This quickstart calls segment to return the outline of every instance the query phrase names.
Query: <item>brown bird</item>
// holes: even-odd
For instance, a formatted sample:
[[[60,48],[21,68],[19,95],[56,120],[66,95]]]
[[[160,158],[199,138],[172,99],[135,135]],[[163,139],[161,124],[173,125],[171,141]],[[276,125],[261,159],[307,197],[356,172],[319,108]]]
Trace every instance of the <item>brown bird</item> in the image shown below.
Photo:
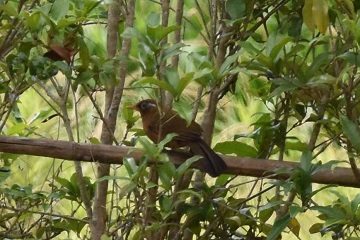
[[[163,111],[159,108],[156,101],[152,99],[147,99],[139,102],[130,108],[139,111],[142,119],[143,127],[145,133],[154,143],[158,143],[165,138],[167,134],[172,133],[178,134],[165,146],[171,148],[189,147],[191,152],[196,155],[200,155],[204,158],[200,159],[202,165],[207,173],[213,177],[219,176],[228,167],[221,157],[214,152],[205,142],[201,137],[203,131],[200,125],[193,121],[189,124],[175,111],[171,109]]]

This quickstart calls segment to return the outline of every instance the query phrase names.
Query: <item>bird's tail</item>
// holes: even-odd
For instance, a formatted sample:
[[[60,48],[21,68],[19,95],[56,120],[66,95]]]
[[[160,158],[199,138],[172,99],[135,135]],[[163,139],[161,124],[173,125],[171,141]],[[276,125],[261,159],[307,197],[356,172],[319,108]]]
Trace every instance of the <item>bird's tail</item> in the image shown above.
[[[227,166],[223,159],[216,153],[212,150],[208,144],[201,138],[198,138],[197,141],[192,142],[190,145],[190,149],[193,154],[204,156],[200,160],[202,165],[207,173],[213,177],[216,177],[223,173],[227,168]]]

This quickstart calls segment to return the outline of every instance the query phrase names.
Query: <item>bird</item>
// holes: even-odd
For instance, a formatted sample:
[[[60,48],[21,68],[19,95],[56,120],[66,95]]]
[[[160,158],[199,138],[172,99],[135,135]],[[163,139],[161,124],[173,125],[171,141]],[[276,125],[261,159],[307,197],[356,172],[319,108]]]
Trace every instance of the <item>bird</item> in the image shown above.
[[[142,120],[143,128],[144,132],[148,137],[151,140],[156,144],[165,138],[168,134],[173,133],[177,134],[173,139],[164,146],[174,149],[185,147],[189,147],[191,152],[195,155],[199,155],[203,158],[199,160],[204,169],[210,176],[215,177],[219,176],[226,170],[227,166],[223,159],[216,153],[209,146],[202,138],[203,131],[200,125],[194,121],[191,121],[190,124],[173,109],[168,109],[164,111],[159,107],[156,100],[152,99],[145,99],[130,107],[131,108],[139,112]]]

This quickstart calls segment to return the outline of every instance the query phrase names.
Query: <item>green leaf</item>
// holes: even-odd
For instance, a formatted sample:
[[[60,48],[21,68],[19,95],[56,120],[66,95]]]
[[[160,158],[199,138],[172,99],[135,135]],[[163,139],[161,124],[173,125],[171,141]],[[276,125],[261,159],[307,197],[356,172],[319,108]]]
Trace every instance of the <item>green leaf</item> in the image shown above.
[[[164,149],[166,144],[170,142],[174,137],[178,135],[179,134],[173,133],[169,133],[171,134],[167,134],[164,139],[159,142],[158,145],[160,151]]]
[[[160,166],[156,167],[158,168],[159,177],[161,181],[161,187],[162,187],[167,191],[169,191],[171,189],[172,185],[172,180],[175,174],[176,170],[174,164],[170,162],[163,162]]]
[[[209,60],[207,57],[195,52],[192,52],[187,56],[190,61],[198,68],[196,69],[202,69],[206,68],[214,70],[214,66],[213,65]]]
[[[357,213],[355,212],[359,211],[360,199],[360,194],[357,194],[354,199],[350,202],[351,210],[350,208],[351,213]]]
[[[284,48],[286,44],[292,41],[293,39],[294,38],[288,36],[286,37],[281,38],[281,40],[275,44],[275,45],[271,47],[270,56],[273,60],[274,62],[278,60],[281,54],[280,53]],[[270,42],[270,39],[269,40]]]
[[[82,38],[78,38],[79,51],[79,55],[81,62],[81,66],[79,67],[79,71],[85,70],[89,70],[90,59],[91,59],[89,50],[86,44],[83,40]]]
[[[5,4],[0,4],[0,11],[6,12],[5,13],[9,16],[11,16],[15,18],[19,18],[20,17],[16,9],[16,8],[13,7],[13,4],[9,4],[12,2],[8,2]]]
[[[80,232],[85,225],[87,223],[84,221],[82,221],[74,219],[65,219],[58,222],[53,223],[52,227],[55,228],[62,229],[67,231],[71,230],[75,232],[76,233],[80,233]]]
[[[323,228],[323,224],[321,223],[316,223],[312,225],[309,229],[309,233],[313,234],[318,233],[320,233],[321,232]]]
[[[283,76],[285,77],[275,78],[271,79],[271,83],[278,86],[285,85],[295,85],[296,87],[300,87],[304,85],[300,80],[294,77],[287,77]]]
[[[55,0],[53,3],[49,13],[49,15],[53,20],[57,21],[65,17],[68,12],[69,8],[69,1],[67,0]]]
[[[291,219],[288,226],[291,231],[295,236],[299,237],[300,228],[300,224],[298,220],[295,218],[291,218]]]
[[[124,119],[126,122],[128,130],[129,129],[133,127],[135,123],[140,117],[141,116],[134,116],[134,111],[131,107],[130,109],[130,106],[134,105],[129,102],[124,102],[126,103],[122,104],[121,113],[121,115]]]
[[[302,201],[303,205],[307,205],[312,195],[311,196],[312,190],[312,186],[311,175],[310,173],[305,171],[304,169],[299,167],[293,172],[292,179],[294,182],[297,193],[299,193],[300,197]]]
[[[301,158],[300,162],[300,166],[304,171],[309,173],[310,174],[311,174],[310,170],[311,170],[312,163],[311,162],[313,158],[312,155],[311,151],[307,150],[303,152]]]
[[[37,11],[36,12],[30,13],[28,13],[28,12],[24,14],[26,21],[24,22],[29,29],[31,29],[31,31],[36,31],[41,30],[45,22],[44,19],[41,18],[41,12]]]
[[[338,164],[343,163],[349,163],[346,161],[333,160],[329,161],[325,163],[324,162],[321,166],[321,170],[330,170],[336,167]],[[313,171],[313,174],[317,172],[318,171]]]
[[[313,13],[312,9],[313,7],[313,1],[318,1],[316,0],[305,0],[305,3],[303,8],[302,11],[303,20],[305,24],[309,29],[311,31],[313,31],[315,27],[315,25]]]
[[[261,53],[263,51],[260,49],[256,48],[256,46],[255,45],[251,43],[251,41],[241,41],[238,43],[241,48],[250,54],[255,56]],[[251,40],[251,38],[249,39]]]
[[[124,38],[136,38],[140,41],[144,41],[145,38],[143,34],[138,30],[134,28],[130,27],[129,27],[124,30],[124,32],[120,35]]]
[[[76,83],[81,84],[85,84],[91,80],[94,76],[94,72],[90,69],[86,69],[85,71],[81,71],[77,76],[75,80]]]
[[[189,124],[193,121],[192,108],[189,104],[183,101],[176,101],[173,103],[173,107],[180,116],[186,120],[187,124]]]
[[[159,200],[161,210],[162,216],[163,214],[163,219],[164,219],[169,216],[172,212],[173,206],[173,198],[170,196],[164,196],[162,195]]]
[[[291,21],[288,30],[288,35],[294,38],[299,39],[301,35],[301,31],[303,23],[303,22],[302,18],[297,15],[295,15],[291,17]],[[295,46],[299,46],[301,45],[297,45]]]
[[[172,85],[169,83],[168,82],[159,80],[153,77],[145,77],[135,83],[136,84],[143,85],[150,84],[155,85],[159,87],[164,90],[168,91],[169,92],[174,96],[178,95],[177,94],[176,88],[175,90]]]
[[[289,209],[290,216],[291,218],[295,218],[299,213],[302,213],[306,211],[306,208],[298,205],[291,205]]]
[[[197,80],[202,78],[207,75],[211,74],[213,71],[214,70],[209,68],[206,68],[196,71],[194,77],[193,75],[194,80]]]
[[[159,26],[161,22],[161,18],[159,13],[157,12],[151,12],[147,17],[147,21],[146,21],[148,26],[153,27]]]
[[[75,191],[74,187],[69,180],[68,180],[64,178],[58,177],[54,177],[54,180],[57,182],[63,187],[67,189],[71,192],[74,193]]]
[[[275,202],[275,204],[273,203],[269,203],[265,205],[267,207],[265,208],[263,207],[259,208],[259,219],[260,221],[265,223],[272,215],[274,212],[275,211],[273,207],[278,205],[280,204]]]
[[[327,185],[315,190],[311,192],[310,197],[312,197],[316,195],[318,193],[326,189],[334,187],[336,187],[338,186],[334,184],[332,185]]]
[[[227,0],[226,3],[225,7],[226,11],[230,16],[232,20],[238,19],[244,17],[244,16],[246,12],[246,5],[247,1],[229,0]]]
[[[298,56],[301,51],[307,47],[303,44],[297,43],[296,45],[292,46],[289,52],[287,52],[285,56],[287,56],[283,59],[287,59],[295,57],[293,56]]]
[[[342,54],[337,56],[337,58],[340,58],[346,61],[351,65],[353,65],[357,67],[359,67],[360,63],[360,57],[359,53],[355,52],[352,52],[348,51]]]
[[[343,220],[347,218],[347,217],[344,211],[343,210],[338,208],[339,207],[329,206],[313,206],[309,209],[318,211],[323,214],[324,214],[329,218],[333,219],[337,221],[339,220]]]
[[[278,237],[288,225],[290,223],[291,217],[290,219],[290,214],[286,214],[286,215],[279,219],[275,221],[275,222],[271,230],[266,239],[267,240],[274,240],[278,239]]]
[[[60,70],[68,79],[70,79],[72,75],[72,70],[66,62],[62,61],[57,61],[52,64],[55,66],[56,66],[56,68]]]
[[[178,73],[178,69],[177,69],[173,67],[167,67],[165,71],[165,81],[170,84],[172,89],[173,89],[176,94],[177,96],[179,92],[178,85],[179,87],[180,78]]]
[[[98,6],[98,5],[103,4],[103,1],[101,0],[90,0],[86,1],[81,1],[84,2],[84,6],[80,8],[81,12],[81,17],[87,17],[88,14]]]
[[[182,51],[181,48],[185,46],[187,46],[183,43],[177,43],[169,47],[165,47],[165,50],[162,54],[159,62],[162,62],[176,55],[178,55],[183,52]]]
[[[10,175],[11,171],[9,167],[0,167],[0,186]]]
[[[235,141],[225,141],[227,142],[222,142],[215,145],[214,150],[215,151],[225,154],[235,154],[240,157],[257,157],[258,154],[256,149],[251,146],[241,142]]]
[[[343,131],[346,136],[350,141],[357,152],[360,152],[360,134],[359,130],[354,123],[350,120],[344,115],[340,115],[340,123],[342,126]]]
[[[45,229],[47,228],[43,227],[38,227],[35,231],[35,235],[36,239],[42,239],[45,232]]]
[[[139,143],[143,146],[145,152],[150,158],[157,157],[158,155],[158,148],[154,143],[150,142],[147,138],[141,137],[138,139]]]
[[[280,95],[281,93],[294,90],[298,88],[296,85],[289,83],[288,84],[284,84],[277,87],[269,94],[268,98],[270,98]]]
[[[314,73],[318,72],[321,68],[322,67],[328,67],[329,63],[331,57],[328,52],[324,52],[324,53],[317,55],[312,62],[308,70],[308,73],[313,75]]]
[[[223,63],[220,67],[218,73],[218,79],[222,78],[227,75],[228,75],[230,70],[232,69],[231,66],[233,63],[237,61],[241,53],[241,51],[239,51],[234,54],[226,57],[225,61]]]
[[[180,95],[188,85],[194,78],[195,73],[194,72],[190,72],[185,75],[185,76],[181,78],[177,87],[177,96],[181,96]]]
[[[189,169],[192,164],[202,158],[200,157],[202,156],[195,155],[197,156],[194,156],[188,159],[183,163],[176,169],[178,176],[179,176],[185,173],[186,170]]]
[[[259,207],[259,211],[264,211],[262,210],[270,209],[275,207],[276,208],[282,204],[284,203],[281,201],[271,201],[264,205]]]
[[[142,69],[142,76],[145,77],[152,77],[155,75],[156,71],[156,60],[154,54],[154,52],[144,43],[139,43],[138,45],[139,57],[139,61],[141,65],[140,65]]]
[[[180,26],[173,25],[173,26],[164,27],[160,25],[155,27],[147,26],[147,33],[152,43],[156,46],[158,46],[161,40],[166,37],[166,36],[172,32],[177,30],[180,29]]]
[[[10,128],[7,130],[6,135],[22,135],[24,131],[28,126],[27,124],[23,123],[19,123],[15,124]]]
[[[98,138],[94,137],[90,137],[88,138],[90,143],[93,144],[101,144],[101,142]]]
[[[128,194],[132,192],[138,187],[137,184],[131,181],[132,182],[128,182],[130,183],[124,185],[121,189],[118,195],[119,199],[123,199],[123,198],[127,197]]]
[[[322,86],[324,84],[331,85],[335,85],[337,80],[335,80],[337,79],[329,74],[321,74],[323,75],[318,75],[311,78],[307,81],[306,85],[309,86]]]
[[[302,152],[306,150],[307,148],[308,150],[308,146],[307,144],[300,141],[301,140],[296,139],[295,141],[286,141],[285,144],[285,149],[288,150],[294,150]]]
[[[328,6],[328,0],[313,0],[313,4],[312,8],[313,16],[314,21],[319,31],[324,35],[326,32],[329,25]]]
[[[135,173],[136,173],[139,167],[137,165],[134,159],[132,158],[124,158],[123,161],[123,163],[129,175],[131,176]]]

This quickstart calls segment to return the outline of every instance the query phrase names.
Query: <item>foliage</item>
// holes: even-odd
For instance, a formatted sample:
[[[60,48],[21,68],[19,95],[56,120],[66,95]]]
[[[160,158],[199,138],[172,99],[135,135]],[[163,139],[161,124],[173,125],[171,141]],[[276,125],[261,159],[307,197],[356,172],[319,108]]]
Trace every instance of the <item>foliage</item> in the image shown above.
[[[103,238],[126,239],[194,239],[244,239],[317,238],[350,239],[359,236],[359,196],[356,191],[348,197],[333,185],[318,187],[311,184],[311,177],[319,171],[349,164],[358,177],[357,160],[359,156],[359,43],[360,3],[350,0],[216,1],[213,5],[205,1],[186,1],[180,7],[173,3],[165,10],[167,1],[161,1],[162,6],[152,1],[136,1],[135,24],[128,27],[132,1],[119,1],[116,40],[118,51],[114,58],[108,55],[101,28],[110,22],[112,6],[118,2],[95,1],[56,0],[52,1],[4,1],[0,8],[0,53],[1,57],[0,90],[0,134],[17,136],[53,138],[96,144],[103,141],[97,132],[98,124],[103,124],[103,131],[111,132],[114,143],[142,147],[146,153],[140,163],[128,158],[121,167],[113,165],[110,175],[96,179],[89,162],[73,169],[73,164],[54,161],[36,164],[34,158],[2,153],[0,171],[0,238],[90,238],[92,232],[96,231],[91,207],[97,200],[97,186],[108,181],[106,219]],[[276,169],[270,174],[291,177],[281,180],[248,179],[241,176],[222,175],[215,179],[210,179],[190,168],[190,164],[197,164],[198,157],[192,157],[179,166],[174,166],[163,151],[165,145],[173,136],[169,136],[156,146],[148,141],[138,123],[139,117],[127,106],[143,97],[175,100],[174,107],[190,122],[197,111],[204,114],[205,133],[211,132],[215,122],[215,150],[224,154],[262,159],[295,160],[300,159],[298,167],[290,171]],[[21,168],[24,161],[37,172],[27,178],[16,168]],[[103,98],[122,95],[120,101],[103,110],[107,103]],[[121,101],[121,106],[116,128],[111,126],[110,115],[116,115]],[[130,55],[123,55],[127,40],[131,42]],[[246,125],[246,131],[233,131],[235,126]],[[155,160],[155,168],[147,166],[150,159]],[[177,18],[179,10],[184,10],[179,23]],[[121,75],[125,75],[126,85],[121,85]],[[333,198],[325,202],[328,191]],[[258,104],[256,109],[250,109],[254,101]],[[217,112],[216,119],[212,117],[211,112]],[[250,120],[242,119],[245,113]],[[219,133],[218,129],[228,129]]]

